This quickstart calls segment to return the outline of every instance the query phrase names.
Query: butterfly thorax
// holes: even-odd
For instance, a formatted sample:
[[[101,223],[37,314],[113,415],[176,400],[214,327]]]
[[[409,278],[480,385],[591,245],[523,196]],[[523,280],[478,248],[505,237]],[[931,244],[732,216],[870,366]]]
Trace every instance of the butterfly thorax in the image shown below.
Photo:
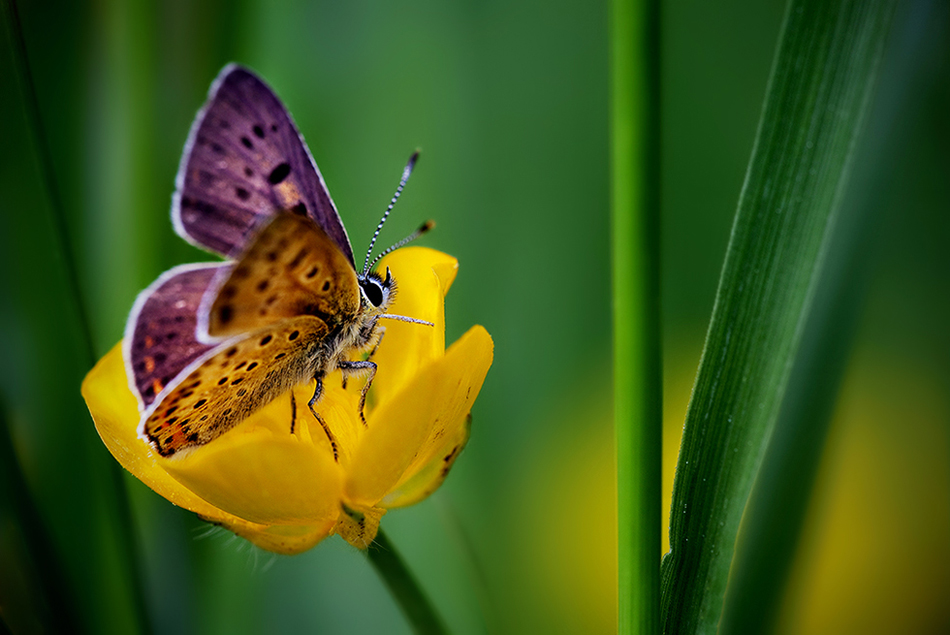
[[[311,377],[329,374],[338,368],[341,361],[348,361],[372,349],[379,340],[380,333],[376,315],[361,315],[357,319],[342,325],[334,332],[324,339],[318,359],[314,360],[317,365]]]
[[[358,283],[360,290],[360,310],[353,320],[343,327],[337,352],[338,359],[345,359],[349,354],[366,352],[378,344],[381,332],[378,322],[379,317],[386,313],[395,296],[396,283],[388,269],[384,278],[373,272],[358,275]]]

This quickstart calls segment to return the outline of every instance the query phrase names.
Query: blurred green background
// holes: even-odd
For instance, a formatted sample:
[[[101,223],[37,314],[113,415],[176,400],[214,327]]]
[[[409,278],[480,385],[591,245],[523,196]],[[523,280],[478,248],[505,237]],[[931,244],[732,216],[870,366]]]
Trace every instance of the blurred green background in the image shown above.
[[[424,149],[419,165],[381,241],[393,242],[430,217],[439,225],[422,243],[458,256],[461,270],[446,303],[449,342],[475,323],[484,324],[495,340],[495,361],[475,408],[472,440],[444,487],[425,503],[386,515],[384,527],[456,633],[609,633],[615,631],[615,503],[611,413],[608,221],[608,11],[604,3],[525,0],[465,2],[127,2],[20,2],[19,11],[29,63],[97,358],[118,342],[135,295],[165,269],[180,263],[211,259],[174,235],[168,213],[177,164],[190,124],[214,76],[225,63],[236,60],[258,70],[288,105],[315,156],[358,253],[369,239],[412,149]],[[950,92],[948,36],[931,41],[919,55],[926,79],[915,84],[877,183],[872,276],[788,590],[780,630],[789,633],[950,633]],[[0,607],[13,632],[39,632],[41,570],[60,579],[62,595],[86,632],[132,633],[136,620],[130,570],[122,549],[112,458],[99,440],[78,391],[90,366],[43,175],[6,16],[0,51],[0,400],[40,523],[18,514],[11,459],[0,472]],[[684,415],[756,126],[785,3],[779,0],[682,0],[662,4],[662,273],[665,401],[664,478],[668,491]],[[206,525],[125,476],[150,626],[155,633],[409,632],[395,605],[363,555],[335,537],[299,557],[275,557]],[[24,545],[39,538],[48,559],[37,564]]]

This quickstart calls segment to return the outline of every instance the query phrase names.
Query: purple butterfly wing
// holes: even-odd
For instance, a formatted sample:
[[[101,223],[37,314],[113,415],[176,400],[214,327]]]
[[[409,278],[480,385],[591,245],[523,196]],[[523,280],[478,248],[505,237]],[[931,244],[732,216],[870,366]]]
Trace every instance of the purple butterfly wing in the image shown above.
[[[285,107],[266,84],[250,70],[232,64],[225,67],[212,85],[207,102],[197,116],[190,133],[176,180],[177,191],[173,200],[172,216],[177,232],[188,241],[219,254],[233,257],[242,251],[250,234],[263,218],[285,209],[310,217],[322,227],[353,264],[353,256],[348,237],[316,164]]]
[[[196,340],[197,314],[203,295],[218,273],[224,271],[225,276],[233,265],[229,263],[204,263],[178,266],[164,273],[138,296],[127,323],[123,346],[130,386],[138,398],[140,410],[147,408],[155,398],[185,367],[213,347]]]

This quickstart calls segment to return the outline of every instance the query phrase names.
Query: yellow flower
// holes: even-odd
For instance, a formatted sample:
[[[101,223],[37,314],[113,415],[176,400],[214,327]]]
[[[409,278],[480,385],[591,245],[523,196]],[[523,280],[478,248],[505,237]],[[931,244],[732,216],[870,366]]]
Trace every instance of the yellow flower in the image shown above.
[[[433,322],[435,327],[386,320],[385,335],[373,359],[379,366],[366,407],[366,427],[357,416],[361,381],[351,381],[344,390],[339,370],[326,378],[324,393],[316,407],[337,441],[340,457],[335,461],[326,433],[306,405],[313,393],[313,383],[298,386],[214,441],[180,458],[163,458],[136,434],[140,416],[126,377],[120,343],[98,362],[83,381],[82,392],[104,444],[123,466],[159,494],[267,550],[287,554],[301,553],[335,532],[360,549],[372,543],[385,510],[420,502],[439,487],[469,437],[469,413],[492,360],[492,340],[483,327],[475,325],[446,351],[444,341],[444,297],[456,275],[458,261],[445,254],[418,246],[398,250],[380,262],[381,271],[389,266],[400,287],[390,312]]]

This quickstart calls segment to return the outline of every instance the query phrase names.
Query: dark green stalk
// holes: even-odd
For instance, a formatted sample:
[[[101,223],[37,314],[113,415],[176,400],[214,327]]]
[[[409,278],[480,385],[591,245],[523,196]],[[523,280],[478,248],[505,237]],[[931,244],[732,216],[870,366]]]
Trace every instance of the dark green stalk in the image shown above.
[[[0,543],[0,549],[7,552],[3,560],[9,558],[15,562],[7,562],[7,567],[20,569],[19,573],[28,588],[20,589],[20,593],[30,596],[21,604],[14,598],[3,598],[0,602],[13,600],[16,605],[5,607],[0,613],[7,613],[3,619],[11,621],[11,627],[19,612],[25,618],[34,618],[47,633],[80,633],[86,631],[77,617],[74,597],[68,592],[68,585],[52,548],[53,543],[24,477],[21,464],[16,454],[5,405],[0,402]],[[13,580],[13,572],[8,570],[4,574]]]
[[[53,256],[58,259],[66,278],[68,291],[76,313],[82,335],[84,352],[88,366],[92,367],[96,361],[96,350],[89,317],[78,273],[77,260],[70,240],[64,205],[55,174],[49,142],[42,119],[16,0],[3,0],[5,19],[9,29],[14,61],[43,183],[49,200],[57,249]],[[126,574],[134,589],[135,608],[141,632],[150,632],[150,627],[142,582],[140,553],[132,523],[132,514],[124,484],[124,471],[116,461],[109,461],[110,476],[114,484],[114,499],[117,509],[121,553],[127,569]]]
[[[614,409],[617,452],[618,528],[618,632],[625,635],[659,633],[659,579],[662,435],[660,338],[659,333],[659,114],[659,7],[654,0],[614,0],[611,13],[612,63],[611,139],[614,368]]]
[[[90,367],[97,361],[88,310],[84,301],[76,265],[77,261],[70,240],[65,211],[55,175],[52,158],[45,129],[43,125],[34,83],[29,65],[27,51],[17,7],[16,0],[3,0],[7,23],[9,28],[14,60],[25,105],[25,110],[33,136],[34,145],[44,186],[48,195],[60,260],[67,279],[67,286],[78,317],[79,325],[83,333],[86,357]]]
[[[395,549],[382,530],[380,528],[375,539],[366,550],[367,557],[381,577],[405,616],[417,633],[421,635],[439,635],[447,633],[447,629],[439,616]]]

